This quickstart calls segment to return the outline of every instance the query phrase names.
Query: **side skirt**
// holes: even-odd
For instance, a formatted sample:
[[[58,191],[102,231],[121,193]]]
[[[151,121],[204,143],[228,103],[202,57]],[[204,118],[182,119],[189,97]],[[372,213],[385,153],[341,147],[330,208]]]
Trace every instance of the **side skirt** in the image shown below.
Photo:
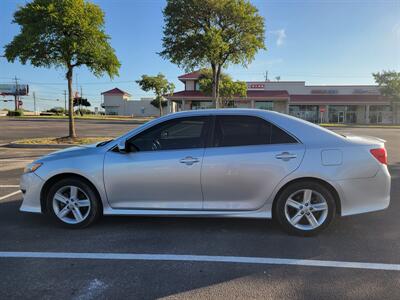
[[[103,214],[106,215],[145,216],[158,216],[163,217],[167,216],[180,217],[205,217],[228,218],[252,218],[271,219],[271,212],[264,209],[253,211],[196,211],[174,210],[149,210],[143,209],[139,210],[129,209],[119,209],[105,208]]]

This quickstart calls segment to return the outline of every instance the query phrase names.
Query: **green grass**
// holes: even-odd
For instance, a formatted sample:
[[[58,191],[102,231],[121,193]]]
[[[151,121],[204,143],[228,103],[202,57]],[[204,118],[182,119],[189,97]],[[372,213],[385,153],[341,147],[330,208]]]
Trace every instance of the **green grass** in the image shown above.
[[[352,128],[350,127],[375,128],[400,128],[400,125],[392,124],[347,124],[329,123],[321,123],[317,125],[319,125],[323,127],[347,127]]]
[[[41,138],[37,138],[25,139],[18,140],[13,143],[18,144],[27,144],[31,145],[44,144],[56,145],[61,144],[67,144],[76,145],[91,144],[100,142],[112,139],[112,137],[79,137],[72,139],[68,137],[45,137]]]
[[[151,120],[155,118],[153,117],[134,117],[112,116],[90,115],[86,115],[82,116],[75,116],[74,119],[91,120],[113,120],[132,121],[143,122],[143,123]],[[15,117],[15,118],[40,119],[68,119],[68,116],[57,115],[41,116],[34,116],[26,115],[24,116]]]

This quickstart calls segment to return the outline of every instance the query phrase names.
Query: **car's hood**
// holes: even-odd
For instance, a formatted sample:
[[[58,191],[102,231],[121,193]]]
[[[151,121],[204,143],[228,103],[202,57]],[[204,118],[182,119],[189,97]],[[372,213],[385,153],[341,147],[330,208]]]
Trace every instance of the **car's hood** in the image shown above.
[[[44,156],[37,160],[38,161],[42,161],[58,159],[63,159],[65,158],[78,156],[90,154],[98,150],[99,149],[95,146],[98,144],[86,144],[88,145],[83,145],[75,146],[56,151],[48,154]]]

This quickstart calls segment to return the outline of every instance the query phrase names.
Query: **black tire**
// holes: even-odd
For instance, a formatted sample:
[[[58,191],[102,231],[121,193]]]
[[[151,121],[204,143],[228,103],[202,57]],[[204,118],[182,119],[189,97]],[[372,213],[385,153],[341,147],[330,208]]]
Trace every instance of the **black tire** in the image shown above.
[[[285,231],[292,235],[303,236],[314,236],[329,226],[333,220],[336,214],[336,206],[334,197],[329,189],[322,184],[312,181],[300,181],[289,185],[279,194],[274,207],[274,217]],[[305,205],[301,205],[304,208],[300,210],[294,209],[294,215],[296,211],[301,212],[300,220],[296,226],[303,226],[300,222],[305,223],[305,226],[312,224],[307,220],[311,212],[316,218],[321,217],[321,224],[318,227],[310,229],[300,229],[291,224],[286,216],[285,206],[288,198],[293,195],[297,195],[301,196],[301,190],[313,190],[312,196],[315,200],[321,194],[326,202],[328,210],[324,217],[321,216],[322,212],[308,211],[307,217],[303,209],[305,209]],[[289,207],[288,210],[293,208]],[[310,203],[308,208],[310,209]]]
[[[46,211],[49,216],[56,222],[61,225],[67,228],[74,229],[78,229],[87,227],[95,222],[102,214],[101,204],[96,192],[92,186],[83,180],[78,178],[71,177],[63,179],[57,182],[50,187],[46,196]],[[69,186],[73,186],[77,187],[86,194],[87,197],[90,202],[90,206],[85,213],[87,215],[81,222],[73,224],[67,223],[62,220],[57,216],[53,206],[53,199],[55,194],[61,189]]]

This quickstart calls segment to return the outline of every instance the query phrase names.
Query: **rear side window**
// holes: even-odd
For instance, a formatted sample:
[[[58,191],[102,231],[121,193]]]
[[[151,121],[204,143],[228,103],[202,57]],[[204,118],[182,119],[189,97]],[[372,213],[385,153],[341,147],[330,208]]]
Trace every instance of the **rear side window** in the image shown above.
[[[296,139],[294,138],[278,127],[274,125],[271,124],[271,144],[282,144],[293,143],[297,143]]]
[[[276,144],[285,143],[296,143],[295,139],[279,128],[261,118],[249,116],[218,116],[216,120],[214,136],[214,147],[221,147],[238,146],[255,145]]]

